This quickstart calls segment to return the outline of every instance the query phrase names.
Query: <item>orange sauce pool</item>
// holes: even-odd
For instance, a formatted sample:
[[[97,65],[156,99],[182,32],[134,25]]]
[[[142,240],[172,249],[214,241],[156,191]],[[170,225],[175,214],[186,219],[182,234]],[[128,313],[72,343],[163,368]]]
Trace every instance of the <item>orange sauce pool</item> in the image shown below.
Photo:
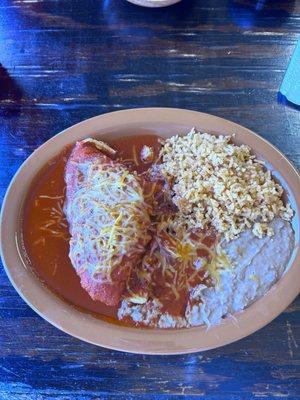
[[[88,294],[80,285],[80,280],[72,266],[69,257],[68,228],[62,210],[65,198],[64,168],[71,149],[66,149],[50,162],[38,173],[31,186],[24,204],[21,233],[23,249],[33,271],[38,277],[42,283],[61,298],[82,310],[92,313],[101,318],[114,322],[121,323],[115,319],[118,307],[110,307],[98,301],[92,300]],[[123,160],[138,172],[142,172],[149,168],[150,164],[141,163],[139,155],[144,144],[154,147],[156,157],[160,148],[159,137],[154,135],[123,137],[112,140],[106,140],[118,153],[118,159]]]

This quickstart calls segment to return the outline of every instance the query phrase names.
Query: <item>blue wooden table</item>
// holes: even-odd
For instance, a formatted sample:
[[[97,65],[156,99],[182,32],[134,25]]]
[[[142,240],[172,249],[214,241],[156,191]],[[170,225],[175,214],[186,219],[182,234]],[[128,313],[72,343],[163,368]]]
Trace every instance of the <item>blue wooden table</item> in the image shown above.
[[[300,109],[279,98],[277,93],[300,32],[300,1],[252,0],[187,0],[175,6],[161,10],[142,9],[122,0],[0,0],[0,194],[2,198],[13,174],[29,154],[52,135],[81,120],[105,112],[127,108],[150,106],[182,107],[211,113],[235,121],[255,131],[273,143],[300,168]],[[300,300],[296,300],[282,315],[260,331],[238,342],[216,350],[190,355],[161,357],[126,354],[95,347],[68,336],[41,319],[18,297],[1,267],[0,277],[0,399],[18,400],[63,399],[174,399],[201,397],[208,399],[254,399],[279,398],[300,399]]]

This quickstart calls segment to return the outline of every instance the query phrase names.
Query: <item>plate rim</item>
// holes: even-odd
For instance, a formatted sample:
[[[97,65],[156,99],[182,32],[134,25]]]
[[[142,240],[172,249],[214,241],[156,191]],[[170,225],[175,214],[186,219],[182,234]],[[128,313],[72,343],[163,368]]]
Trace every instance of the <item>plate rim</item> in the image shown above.
[[[44,319],[64,332],[84,341],[111,349],[141,354],[186,354],[210,349],[223,346],[245,337],[258,330],[270,322],[284,310],[300,292],[300,279],[296,279],[292,290],[287,292],[284,302],[273,311],[270,318],[266,317],[264,323],[257,324],[252,328],[241,331],[233,320],[229,327],[233,330],[238,330],[237,334],[227,335],[225,340],[217,339],[219,329],[223,324],[210,328],[210,334],[216,335],[215,344],[202,347],[200,343],[193,346],[182,344],[182,336],[192,339],[201,332],[206,335],[206,330],[203,326],[191,328],[168,330],[131,328],[118,326],[98,319],[82,312],[69,305],[57,297],[34,276],[35,286],[35,294],[39,294],[46,298],[54,300],[53,305],[65,309],[65,316],[58,312],[59,318],[55,318],[54,314],[47,307],[39,305],[27,292],[28,288],[24,286],[24,282],[20,281],[12,271],[16,268],[9,265],[12,261],[6,245],[7,239],[4,233],[7,229],[6,216],[11,205],[10,198],[16,183],[21,173],[29,167],[31,162],[43,151],[61,138],[74,131],[80,130],[106,119],[114,126],[114,117],[141,120],[144,113],[148,114],[148,118],[154,113],[162,118],[163,114],[186,115],[193,116],[197,119],[205,118],[212,119],[221,124],[229,125],[250,135],[270,148],[275,155],[283,160],[287,167],[295,176],[300,185],[300,175],[297,169],[285,155],[271,143],[249,129],[229,120],[205,113],[177,108],[155,107],[140,108],[120,110],[98,115],[80,122],[59,132],[41,145],[23,162],[14,175],[8,187],[2,203],[0,225],[1,256],[4,268],[13,286],[24,301]],[[79,320],[84,321],[94,329],[102,329],[103,334],[112,334],[114,330],[122,332],[126,335],[133,336],[133,341],[106,339],[96,334],[92,337],[79,333],[74,326],[67,318],[76,318],[76,314],[80,315]],[[296,262],[300,264],[300,253],[298,245],[298,250],[290,268],[280,280],[270,290],[265,296],[255,302],[245,310],[235,316],[244,323],[248,322],[245,313],[250,315],[249,310],[256,308],[281,285],[282,281],[287,281],[295,268]],[[150,344],[148,348],[144,348],[138,341],[143,334],[143,342],[153,339],[154,343]],[[298,218],[299,220],[300,188],[298,189],[299,198],[295,196]],[[157,340],[154,336],[161,337],[160,346]],[[44,163],[53,157],[44,158]],[[19,270],[21,266],[21,259],[19,255]],[[181,343],[178,348],[176,337]],[[166,348],[170,344],[173,348]],[[285,183],[287,178],[283,176]],[[290,189],[294,192],[295,187]]]

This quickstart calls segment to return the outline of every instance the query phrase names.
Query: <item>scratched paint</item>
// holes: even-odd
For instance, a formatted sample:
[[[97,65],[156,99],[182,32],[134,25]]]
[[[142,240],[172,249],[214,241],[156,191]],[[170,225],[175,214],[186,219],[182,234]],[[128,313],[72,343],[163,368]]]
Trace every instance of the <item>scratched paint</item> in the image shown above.
[[[13,174],[28,155],[54,134],[75,123],[98,114],[124,108],[151,106],[181,107],[212,113],[249,127],[279,147],[300,168],[300,108],[287,106],[277,101],[277,92],[300,32],[300,1],[265,1],[266,8],[255,12],[256,1],[246,0],[187,0],[172,8],[161,10],[147,10],[131,5],[124,0],[87,0],[83,2],[70,0],[0,0],[0,193],[1,199]],[[277,398],[299,399],[300,371],[300,299],[296,300],[281,316],[260,331],[234,344],[200,354],[161,357],[126,354],[94,347],[62,333],[37,316],[18,296],[1,268],[0,275],[0,400],[52,400],[141,399],[145,400],[195,398],[214,400],[222,398],[231,400]]]
[[[288,344],[289,354],[291,358],[294,358],[294,351],[298,349],[298,344],[296,340],[294,335],[293,330],[291,323],[287,320],[286,323],[287,340]]]

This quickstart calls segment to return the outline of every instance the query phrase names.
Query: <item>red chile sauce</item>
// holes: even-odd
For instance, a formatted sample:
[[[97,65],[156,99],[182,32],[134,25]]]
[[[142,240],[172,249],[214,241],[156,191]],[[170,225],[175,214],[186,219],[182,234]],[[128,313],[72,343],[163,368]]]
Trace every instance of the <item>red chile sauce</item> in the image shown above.
[[[98,301],[92,300],[88,294],[80,285],[80,280],[72,266],[68,256],[69,250],[68,241],[69,237],[68,228],[62,211],[65,190],[64,171],[70,149],[65,149],[62,153],[44,167],[37,175],[31,186],[24,204],[22,224],[22,246],[33,271],[46,286],[65,301],[84,311],[91,313],[100,318],[116,323],[122,323],[116,319],[118,307],[110,307]],[[150,167],[152,163],[143,163],[140,158],[141,149],[145,145],[152,146],[155,154],[154,159],[157,160],[160,148],[159,137],[152,135],[143,135],[139,136],[131,136],[105,141],[118,152],[118,159],[122,161],[130,168],[142,173]],[[163,304],[163,310],[178,315],[183,315],[188,293],[182,292],[177,300],[169,296]],[[161,274],[159,270],[153,275],[154,283],[154,291],[159,299],[163,299],[166,292],[164,282]],[[209,234],[205,239],[206,245],[211,246],[216,239],[214,235]],[[126,324],[134,325],[130,320],[126,318]],[[60,225],[52,224],[59,218]],[[134,288],[136,283],[132,282]]]

